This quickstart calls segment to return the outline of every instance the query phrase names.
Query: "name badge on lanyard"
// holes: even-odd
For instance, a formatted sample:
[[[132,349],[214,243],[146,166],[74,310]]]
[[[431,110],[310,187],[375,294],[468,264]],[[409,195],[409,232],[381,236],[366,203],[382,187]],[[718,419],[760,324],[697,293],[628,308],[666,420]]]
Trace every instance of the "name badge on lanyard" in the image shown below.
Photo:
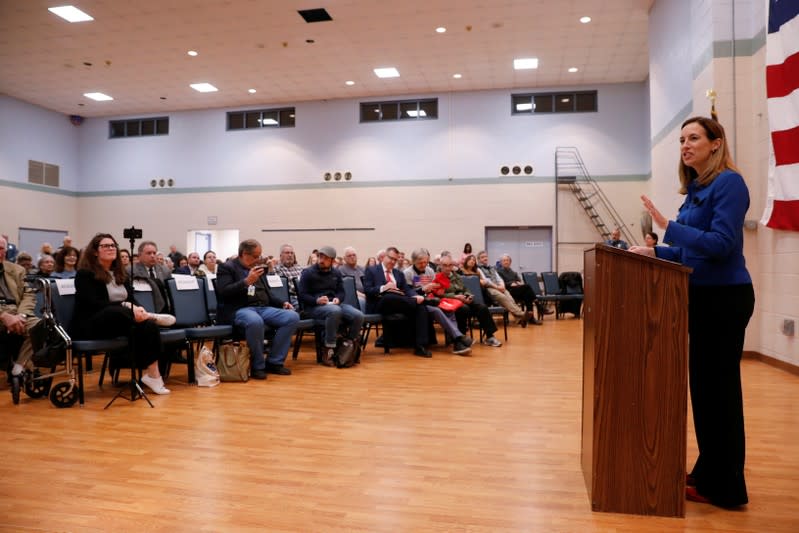
[[[253,285],[249,285],[247,291],[247,293],[248,297],[252,297],[255,296],[255,291],[256,293],[255,286]]]

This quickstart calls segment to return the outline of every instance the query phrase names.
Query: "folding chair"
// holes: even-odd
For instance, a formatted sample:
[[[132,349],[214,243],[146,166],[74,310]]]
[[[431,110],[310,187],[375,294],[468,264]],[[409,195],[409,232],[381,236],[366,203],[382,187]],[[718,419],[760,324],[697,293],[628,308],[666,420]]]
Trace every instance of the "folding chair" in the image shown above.
[[[173,304],[176,320],[175,328],[184,330],[188,345],[188,383],[195,383],[195,375],[194,346],[195,342],[200,347],[208,340],[213,341],[213,353],[218,356],[220,340],[233,334],[233,325],[214,325],[209,316],[206,299],[205,278],[199,277],[182,279],[179,288],[175,279],[166,280],[167,289]]]
[[[557,295],[552,295],[544,294],[539,283],[537,272],[522,272],[522,277],[524,282],[531,287],[538,303],[539,319],[542,321],[545,315],[544,311],[544,307],[546,303],[557,301]]]
[[[568,303],[570,303],[576,300],[582,300],[583,296],[580,294],[565,294],[564,290],[561,287],[556,272],[542,272],[542,279],[544,283],[544,288],[548,296],[554,297],[556,304],[556,319],[559,319],[566,311]]]
[[[84,405],[83,366],[82,361],[84,357],[88,360],[92,355],[102,353],[105,357],[109,352],[129,349],[128,337],[118,337],[111,339],[71,340],[71,355],[69,352],[67,357],[77,357],[78,363],[78,376],[79,380],[78,397],[80,405]],[[58,283],[53,283],[53,289],[51,293],[52,305],[58,322],[64,330],[70,331],[74,311],[75,299],[74,292],[63,293]],[[135,368],[133,371],[132,380],[135,375]]]
[[[345,276],[343,279],[345,294],[345,303],[346,303],[360,310],[364,313],[364,323],[361,335],[361,350],[364,351],[367,345],[369,334],[373,325],[377,333],[379,326],[383,319],[383,316],[377,313],[366,313],[365,309],[361,308],[359,299],[357,293],[355,278],[351,276]],[[385,353],[389,353],[385,345],[384,346]]]
[[[189,352],[189,344],[187,340],[185,329],[169,329],[161,328],[159,331],[162,345],[169,346],[173,346],[179,350]],[[153,296],[151,290],[138,290],[134,281],[134,298],[139,305],[149,312],[153,313],[155,308]],[[164,379],[168,378],[171,369],[172,361],[169,360],[163,374]],[[187,356],[187,366],[190,363]],[[103,367],[105,370],[105,361]],[[148,283],[147,287],[150,287]]]
[[[301,317],[297,324],[292,355],[293,360],[297,359],[298,355],[305,332],[310,330],[314,330],[314,344],[318,363],[321,359],[321,355],[319,351],[320,329],[324,327],[324,322],[307,317],[302,306],[302,300],[299,294],[298,279],[294,278],[289,280],[281,275],[283,285],[282,289],[275,293],[275,295],[289,302],[289,283],[292,284],[298,297],[298,306],[297,311]]]

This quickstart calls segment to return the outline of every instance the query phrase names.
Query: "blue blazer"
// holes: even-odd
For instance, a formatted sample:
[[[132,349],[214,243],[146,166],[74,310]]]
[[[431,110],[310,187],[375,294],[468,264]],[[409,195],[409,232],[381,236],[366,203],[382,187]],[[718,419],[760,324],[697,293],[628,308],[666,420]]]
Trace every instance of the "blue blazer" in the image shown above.
[[[363,281],[364,291],[366,295],[367,306],[366,313],[372,313],[376,312],[377,303],[382,296],[379,289],[388,282],[385,277],[384,268],[382,264],[378,265],[372,266],[366,269]],[[416,293],[412,286],[408,285],[404,275],[400,270],[393,268],[391,274],[398,289],[408,296],[416,297]]]
[[[694,269],[689,278],[690,283],[696,285],[738,285],[751,283],[751,278],[746,268],[743,252],[743,221],[749,206],[749,195],[747,187],[741,175],[731,170],[722,171],[707,187],[698,187],[693,181],[689,186],[685,200],[679,211],[676,221],[669,221],[663,240],[670,247],[655,247],[657,257],[679,262]]]

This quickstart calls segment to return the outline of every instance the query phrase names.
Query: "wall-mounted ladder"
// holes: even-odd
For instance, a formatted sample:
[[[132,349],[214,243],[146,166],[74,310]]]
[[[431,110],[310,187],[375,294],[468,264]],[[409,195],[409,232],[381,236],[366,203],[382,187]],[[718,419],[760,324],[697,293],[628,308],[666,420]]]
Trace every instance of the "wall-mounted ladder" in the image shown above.
[[[620,230],[623,239],[631,245],[636,245],[638,241],[629,230],[621,217],[597,183],[590,175],[576,147],[556,147],[556,181],[559,186],[568,186],[603,240],[609,240],[611,233],[617,226]]]

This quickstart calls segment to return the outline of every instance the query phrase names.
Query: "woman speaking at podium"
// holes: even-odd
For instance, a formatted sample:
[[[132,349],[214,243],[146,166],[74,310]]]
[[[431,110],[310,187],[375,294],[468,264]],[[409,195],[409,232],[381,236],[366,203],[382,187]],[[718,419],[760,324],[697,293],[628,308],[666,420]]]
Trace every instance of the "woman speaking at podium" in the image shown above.
[[[746,268],[743,252],[743,222],[749,203],[748,189],[732,159],[723,128],[715,118],[693,117],[682,123],[680,139],[680,193],[686,196],[675,220],[667,220],[645,195],[642,200],[654,223],[665,230],[663,240],[669,247],[632,247],[633,252],[679,262],[693,269],[689,277],[689,383],[699,456],[686,481],[686,496],[688,500],[735,508],[748,502],[744,473],[745,439],[740,369],[746,327],[753,312],[755,298],[750,276]]]

